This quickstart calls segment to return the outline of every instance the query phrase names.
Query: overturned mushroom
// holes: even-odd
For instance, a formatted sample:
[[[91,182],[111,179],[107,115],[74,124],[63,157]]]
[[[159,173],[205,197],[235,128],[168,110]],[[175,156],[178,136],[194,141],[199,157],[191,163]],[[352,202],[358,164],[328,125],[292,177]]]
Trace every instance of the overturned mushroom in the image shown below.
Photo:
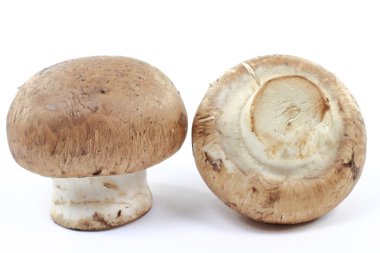
[[[88,57],[59,63],[41,71],[28,80],[19,90],[9,110],[7,121],[7,131],[10,150],[17,163],[26,169],[41,175],[53,177],[54,191],[50,217],[57,223],[65,227],[82,230],[92,230],[105,229],[124,224],[141,216],[151,208],[151,196],[147,183],[144,169],[152,166],[167,158],[177,151],[183,143],[187,129],[187,116],[181,97],[169,79],[157,69],[141,61],[124,57]]]
[[[303,59],[290,56],[274,55],[247,61],[229,70],[211,86],[199,107],[194,120],[192,132],[194,157],[200,174],[214,193],[231,208],[258,221],[289,224],[304,222],[317,218],[334,208],[349,194],[358,180],[362,170],[365,158],[366,140],[365,126],[358,106],[346,88],[335,76],[319,66]]]

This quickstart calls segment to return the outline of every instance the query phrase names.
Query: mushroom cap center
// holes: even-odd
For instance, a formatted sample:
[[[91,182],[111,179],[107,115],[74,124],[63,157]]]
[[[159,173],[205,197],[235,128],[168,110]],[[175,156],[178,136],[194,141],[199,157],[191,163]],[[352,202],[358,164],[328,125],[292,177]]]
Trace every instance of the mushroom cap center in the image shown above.
[[[317,149],[310,137],[318,124],[320,124],[327,110],[329,110],[329,102],[322,92],[316,85],[306,78],[298,76],[283,76],[267,81],[257,93],[252,103],[250,114],[252,131],[263,145],[269,157],[280,157],[285,160],[302,159],[308,158],[315,153]]]

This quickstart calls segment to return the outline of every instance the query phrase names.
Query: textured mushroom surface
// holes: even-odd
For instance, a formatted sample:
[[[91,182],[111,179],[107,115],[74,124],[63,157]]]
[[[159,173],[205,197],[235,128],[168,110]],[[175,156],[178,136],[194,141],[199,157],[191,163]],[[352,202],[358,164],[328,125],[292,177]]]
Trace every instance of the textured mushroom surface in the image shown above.
[[[19,90],[9,110],[7,121],[7,131],[9,147],[16,162],[24,168],[41,175],[53,177],[53,199],[50,212],[53,220],[64,227],[82,230],[94,230],[107,229],[127,223],[141,216],[151,208],[151,194],[146,181],[146,174],[143,170],[165,160],[178,150],[184,141],[187,130],[187,117],[185,108],[179,93],[171,82],[161,71],[146,63],[132,58],[99,56],[76,59],[54,65],[39,72],[28,80]]]
[[[167,158],[178,150],[184,140],[187,129],[187,117],[184,105],[178,92],[171,82],[162,72],[148,64],[135,59],[124,57],[87,57],[63,62],[42,70],[28,80],[19,90],[9,110],[7,121],[7,130],[9,146],[14,158],[22,167],[44,176],[59,177],[81,177],[95,175],[107,176],[132,172],[147,168]]]
[[[297,57],[278,55],[273,55],[246,61],[229,70],[210,87],[199,107],[194,120],[192,132],[193,142],[193,152],[199,172],[212,191],[231,208],[256,220],[271,223],[293,224],[315,219],[332,209],[346,197],[359,179],[365,161],[366,136],[364,123],[358,106],[344,85],[332,74],[318,65]]]

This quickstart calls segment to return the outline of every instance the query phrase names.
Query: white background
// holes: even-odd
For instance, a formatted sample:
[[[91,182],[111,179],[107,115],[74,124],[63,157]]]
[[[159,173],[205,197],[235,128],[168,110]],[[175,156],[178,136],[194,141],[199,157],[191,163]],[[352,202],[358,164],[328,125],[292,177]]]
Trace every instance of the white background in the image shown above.
[[[0,127],[0,252],[110,252],[114,249],[124,252],[221,252],[225,251],[272,252],[286,251],[299,252],[380,252],[379,240],[380,212],[380,171],[376,160],[379,156],[380,102],[379,96],[380,48],[380,8],[375,1],[190,1],[11,1],[0,0]],[[333,211],[314,222],[293,226],[281,226],[260,224],[243,217],[230,210],[208,190],[197,171],[192,156],[190,130],[182,149],[168,160],[148,170],[148,178],[154,198],[153,209],[139,220],[116,229],[99,232],[77,232],[55,225],[49,218],[51,180],[21,169],[13,160],[7,146],[5,123],[7,111],[18,87],[37,71],[60,61],[89,55],[121,55],[134,57],[150,63],[165,72],[180,91],[188,111],[190,129],[195,111],[209,85],[229,68],[246,59],[273,53],[290,54],[304,57],[322,65],[337,75],[348,87],[359,103],[367,126],[368,146],[366,165],[359,183],[347,199]]]

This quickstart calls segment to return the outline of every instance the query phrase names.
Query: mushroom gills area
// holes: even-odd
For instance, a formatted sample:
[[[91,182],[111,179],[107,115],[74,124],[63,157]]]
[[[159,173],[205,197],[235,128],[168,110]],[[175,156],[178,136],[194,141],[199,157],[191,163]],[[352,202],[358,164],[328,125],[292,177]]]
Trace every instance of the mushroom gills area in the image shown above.
[[[123,175],[77,178],[53,178],[53,196],[51,210],[51,218],[58,224],[64,227],[81,230],[97,230],[106,229],[125,224],[138,218],[147,212],[151,206],[151,194],[146,181],[146,171],[140,171]]]
[[[319,85],[315,84],[306,77],[295,75],[278,75],[271,78],[268,73],[262,86],[248,75],[244,75],[235,80],[214,99],[214,106],[219,109],[216,117],[215,127],[218,131],[219,139],[205,144],[202,149],[213,164],[223,164],[225,169],[230,172],[241,169],[246,175],[250,175],[259,173],[272,180],[280,180],[303,178],[314,178],[320,176],[333,162],[336,156],[343,131],[343,124],[339,111],[339,107],[333,97]],[[260,80],[265,79],[259,75]]]

